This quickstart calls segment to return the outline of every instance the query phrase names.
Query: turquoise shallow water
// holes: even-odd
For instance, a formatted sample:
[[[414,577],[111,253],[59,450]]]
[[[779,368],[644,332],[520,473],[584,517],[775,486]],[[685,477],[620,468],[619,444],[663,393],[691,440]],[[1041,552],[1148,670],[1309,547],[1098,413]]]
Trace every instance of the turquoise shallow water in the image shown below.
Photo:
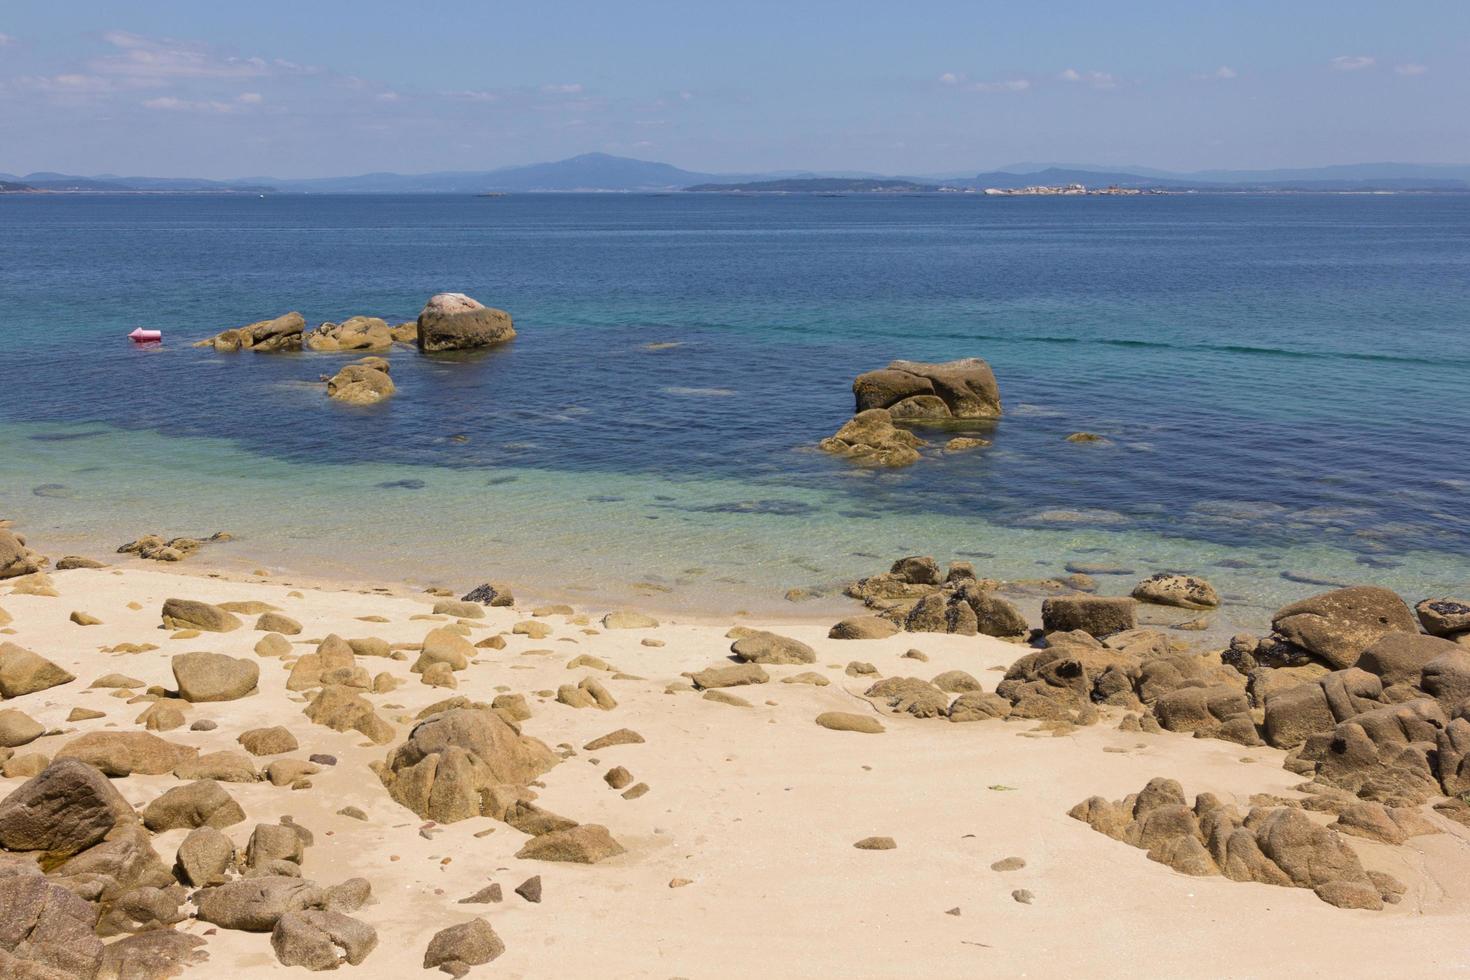
[[[499,576],[587,595],[622,596],[633,582],[653,583],[657,601],[707,608],[759,607],[792,586],[822,585],[876,569],[901,552],[965,558],[1003,578],[1054,574],[1067,561],[1119,561],[1143,571],[1180,567],[1208,575],[1252,610],[1314,590],[1280,575],[1390,583],[1411,596],[1470,589],[1470,462],[1456,448],[1470,436],[1470,400],[1460,355],[1470,304],[1470,201],[1459,197],[1181,197],[1067,200],[518,196],[364,198],[65,197],[0,199],[0,509],[56,546],[99,553],[142,531],[238,533],[214,558],[345,577],[455,583]],[[185,342],[294,307],[313,323],[363,312],[408,320],[429,293],[457,289],[513,311],[521,337],[489,356],[452,360],[393,355],[400,397],[368,411],[327,404],[315,380],[341,358],[311,355],[221,357]],[[975,355],[992,361],[1008,408],[989,449],[876,474],[808,450],[851,412],[851,376],[895,357],[934,359]],[[133,349],[121,336],[138,324],[165,330],[163,348]],[[1108,447],[1063,442],[1077,428],[1107,434]]]

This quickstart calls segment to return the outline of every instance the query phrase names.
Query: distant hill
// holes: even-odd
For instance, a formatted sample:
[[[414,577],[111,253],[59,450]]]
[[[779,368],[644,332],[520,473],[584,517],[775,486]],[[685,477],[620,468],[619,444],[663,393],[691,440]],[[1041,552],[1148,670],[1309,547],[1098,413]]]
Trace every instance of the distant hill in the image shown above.
[[[709,173],[690,171],[665,163],[590,152],[564,160],[485,170],[404,174],[381,172],[339,177],[295,179],[262,176],[228,180],[102,175],[84,176],[45,172],[17,176],[0,172],[0,181],[41,191],[83,193],[264,193],[449,194],[559,192],[613,192],[658,193],[673,191],[773,193],[912,193],[949,189],[1014,189],[1035,185],[1083,184],[1091,188],[1107,187],[1191,191],[1470,191],[1470,165],[1380,163],[1253,171],[1214,170],[1178,173],[1142,167],[1111,168],[1082,164],[1023,163],[974,175],[892,176],[859,171],[818,172],[790,170],[761,173]]]
[[[36,188],[23,183],[7,180],[0,180],[0,193],[15,193],[34,192]]]
[[[684,188],[687,192],[762,193],[921,193],[938,191],[940,186],[899,179],[789,178],[785,179],[731,183],[712,183],[698,184]]]

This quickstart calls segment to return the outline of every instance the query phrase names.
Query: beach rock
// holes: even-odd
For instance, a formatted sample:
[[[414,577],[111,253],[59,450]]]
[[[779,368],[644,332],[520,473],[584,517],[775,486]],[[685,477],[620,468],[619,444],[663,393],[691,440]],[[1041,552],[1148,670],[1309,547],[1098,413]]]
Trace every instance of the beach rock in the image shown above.
[[[299,635],[302,631],[302,625],[296,620],[280,612],[268,611],[259,616],[254,627],[256,631],[286,635]]]
[[[0,695],[7,699],[34,693],[74,681],[74,675],[48,660],[13,643],[3,641],[0,645]]]
[[[963,603],[973,614],[976,633],[999,638],[1015,638],[1028,635],[1030,628],[1025,618],[1013,604],[977,582],[970,581],[959,584],[950,603],[953,611],[947,614],[947,623],[958,624],[966,620],[958,604]],[[966,632],[956,628],[949,632]]]
[[[223,928],[257,932],[271,931],[282,916],[290,912],[320,908],[325,900],[325,892],[313,883],[296,877],[277,875],[266,875],[230,881],[224,884],[203,889],[193,897],[198,906],[197,918]]]
[[[1284,806],[1264,813],[1252,827],[1263,854],[1284,871],[1294,884],[1300,887],[1314,888],[1336,881],[1366,883],[1368,879],[1355,852],[1333,832],[1313,822],[1300,810]]]
[[[485,307],[477,301],[461,293],[441,293],[430,298],[418,316],[418,346],[424,352],[435,352],[484,348],[510,340],[516,335],[510,315],[502,310]]]
[[[436,602],[432,610],[434,615],[445,615],[457,618],[464,618],[479,619],[485,617],[484,604],[471,601],[461,600],[444,599]]]
[[[238,743],[253,756],[275,755],[296,751],[299,747],[298,741],[292,732],[283,726],[271,726],[273,727],[251,729],[241,733],[237,738]]]
[[[195,829],[180,843],[176,856],[176,874],[183,883],[199,887],[222,883],[225,879],[225,873],[234,862],[235,848],[229,837],[214,827],[206,825]]]
[[[173,656],[171,664],[181,698],[192,703],[228,701],[243,697],[256,689],[259,677],[259,665],[254,661],[211,652],[192,652]]]
[[[177,778],[187,780],[211,779],[223,782],[248,783],[259,781],[260,776],[250,758],[243,753],[230,750],[223,750],[197,756],[173,768],[173,775]]]
[[[724,666],[712,666],[693,674],[691,679],[696,689],[705,690],[768,683],[769,675],[757,664],[743,663]]]
[[[602,620],[603,627],[610,630],[621,629],[638,629],[655,628],[659,626],[658,620],[653,617],[634,611],[614,611],[605,615]]]
[[[561,761],[543,742],[520,734],[491,710],[456,708],[432,716],[416,725],[407,740],[390,754],[385,762],[374,767],[393,799],[424,818],[446,823],[481,815],[502,817],[522,788]]]
[[[627,728],[623,728],[592,740],[582,746],[585,751],[594,751],[619,745],[634,744],[642,744],[646,741],[640,734]]]
[[[920,718],[938,717],[947,713],[950,698],[943,691],[928,682],[912,677],[890,677],[879,681],[865,690],[865,696],[883,701],[895,712],[905,712]]]
[[[271,944],[279,962],[287,966],[301,966],[313,971],[334,970],[344,963],[351,965],[360,965],[377,945],[378,938],[375,930],[365,923],[335,911],[315,910],[288,911],[278,918],[272,932]]]
[[[967,672],[960,670],[952,670],[941,673],[932,679],[931,684],[939,690],[946,693],[957,694],[972,692],[981,692],[983,688],[979,681]]]
[[[103,947],[101,964],[94,980],[165,980],[179,975],[193,967],[205,964],[209,959],[208,953],[202,948],[206,942],[205,938],[167,929],[156,929],[127,936]]]
[[[588,864],[593,864],[625,852],[624,848],[614,840],[606,828],[596,824],[580,824],[567,829],[559,830],[533,837],[514,855],[520,859],[526,859]]]
[[[393,738],[395,733],[392,725],[377,715],[371,703],[356,689],[339,685],[323,686],[303,712],[310,720],[338,732],[358,731],[375,744],[385,744]]]
[[[1440,654],[1425,664],[1421,671],[1420,685],[1425,692],[1436,699],[1445,710],[1453,711],[1470,699],[1470,648],[1455,643],[1453,649]]]
[[[43,876],[22,874],[0,877],[0,950],[11,959],[10,966],[0,959],[0,966],[6,966],[5,975],[24,980],[31,977],[49,978],[93,978],[101,965],[103,945],[94,932],[98,917],[98,908]]]
[[[1266,695],[1263,729],[1267,743],[1275,747],[1289,749],[1300,745],[1316,732],[1330,731],[1336,722],[1321,684],[1310,682],[1292,686]]]
[[[1105,637],[1119,632],[1136,629],[1136,600],[1130,597],[1107,597],[1081,595],[1077,596],[1058,596],[1045,599],[1042,605],[1043,628],[1046,633],[1079,630],[1095,637]]]
[[[1192,576],[1166,573],[1158,573],[1138,583],[1132,591],[1132,597],[1142,602],[1191,609],[1208,609],[1220,606],[1220,598],[1214,587],[1206,580]]]
[[[257,656],[272,658],[281,658],[293,652],[292,644],[283,635],[276,633],[268,633],[255,644],[254,651]]]
[[[485,920],[479,918],[440,930],[431,938],[423,958],[423,969],[437,968],[455,978],[464,977],[472,967],[492,962],[506,950],[504,944]]]
[[[949,721],[957,723],[1007,718],[1012,713],[1012,705],[1006,699],[994,693],[980,692],[968,692],[960,695],[948,706],[947,716]]]
[[[45,731],[45,727],[23,712],[16,710],[0,710],[0,748],[13,748],[25,745],[40,737]]]
[[[76,760],[56,760],[0,801],[0,848],[11,851],[44,851],[61,857],[76,854],[98,843],[121,821],[131,821],[134,817],[133,809],[98,769]]]
[[[439,628],[430,631],[424,639],[419,656],[411,670],[415,673],[421,673],[435,663],[446,663],[453,670],[464,670],[475,655],[475,648],[462,636],[445,628]]]
[[[273,867],[279,867],[281,862],[299,866],[304,858],[304,850],[309,841],[300,828],[284,820],[279,823],[259,823],[254,828],[246,845],[245,860],[247,867],[255,869]]]
[[[1450,638],[1470,631],[1470,601],[1448,598],[1422,600],[1414,608],[1417,616],[1425,631],[1433,636]]]
[[[64,744],[56,754],[56,760],[75,759],[94,767],[109,777],[123,777],[136,773],[147,775],[160,775],[198,757],[198,749],[169,742],[147,732],[92,732],[80,736]]]
[[[242,623],[236,616],[214,605],[198,601],[170,598],[165,601],[162,611],[163,626],[170,629],[196,629],[207,632],[231,632],[241,627]]]
[[[1386,633],[1365,649],[1356,662],[1355,667],[1380,677],[1384,685],[1401,684],[1418,685],[1425,665],[1441,656],[1454,653],[1460,648],[1457,644],[1437,636],[1403,632]]]
[[[514,605],[514,598],[509,588],[503,585],[492,583],[484,583],[462,597],[462,601],[479,603],[483,605],[494,607],[508,607]]]
[[[860,412],[843,425],[834,435],[821,441],[818,446],[823,451],[843,456],[862,465],[896,468],[913,464],[920,459],[919,449],[924,443],[911,432],[894,426],[894,417],[887,409],[877,408]]]
[[[542,901],[542,880],[540,874],[530,877],[513,891],[529,903],[538,904]]]
[[[860,839],[853,844],[854,849],[871,850],[888,850],[895,849],[897,845],[892,837],[882,836],[871,836]]]
[[[344,365],[337,373],[327,380],[327,395],[331,399],[353,405],[373,405],[392,397],[396,392],[396,387],[389,375],[389,366],[386,360],[374,357],[364,359]]]
[[[847,618],[832,626],[828,634],[829,639],[854,640],[882,639],[900,632],[899,626],[888,619],[878,616],[867,615]]]
[[[1281,641],[1303,650],[1335,669],[1352,667],[1365,650],[1384,635],[1397,632],[1418,633],[1418,625],[1412,612],[1399,596],[1390,590],[1371,586],[1352,586],[1320,594],[1278,609],[1271,620],[1274,633]]]
[[[156,833],[182,828],[211,827],[221,829],[243,821],[246,816],[239,805],[220,784],[212,780],[201,780],[181,786],[171,788],[148,804],[142,815],[144,826]]]
[[[854,382],[855,412],[919,404],[907,410],[922,413],[908,416],[918,418],[995,418],[1002,413],[999,391],[993,372],[986,362],[977,357],[942,363],[927,363],[908,361],[893,361],[886,369],[862,374]]]
[[[880,720],[872,716],[847,712],[830,711],[819,714],[815,720],[817,725],[830,730],[872,734],[882,733],[886,730]]]
[[[729,649],[740,661],[769,665],[798,665],[816,663],[816,653],[810,646],[797,640],[766,631],[756,631],[735,641]]]
[[[36,573],[42,566],[34,554],[27,549],[21,539],[9,530],[0,526],[0,580],[15,578]]]

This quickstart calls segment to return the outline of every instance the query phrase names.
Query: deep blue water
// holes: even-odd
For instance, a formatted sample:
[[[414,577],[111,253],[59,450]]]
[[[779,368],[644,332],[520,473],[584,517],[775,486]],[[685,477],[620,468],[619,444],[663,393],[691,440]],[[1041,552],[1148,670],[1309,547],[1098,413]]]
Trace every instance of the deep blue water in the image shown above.
[[[1120,198],[549,196],[498,197],[0,196],[0,466],[19,440],[121,428],[228,438],[239,452],[311,465],[366,461],[494,470],[515,467],[578,475],[567,491],[582,494],[595,474],[644,474],[652,481],[739,480],[749,492],[678,505],[742,512],[797,486],[837,494],[819,513],[783,503],[793,523],[954,515],[1018,527],[1049,523],[1048,510],[1093,511],[1106,528],[1237,545],[1330,544],[1382,565],[1411,550],[1470,555],[1470,394],[1464,352],[1470,317],[1470,196],[1171,196]],[[312,324],[360,313],[409,320],[432,292],[460,290],[513,313],[520,337],[505,349],[466,359],[393,355],[400,396],[373,410],[343,409],[302,388],[342,358],[313,355],[216,355],[186,342],[295,308]],[[849,479],[851,464],[807,450],[851,413],[850,379],[893,358],[947,359],[970,355],[992,362],[1009,413],[990,434],[995,446],[867,479]],[[133,349],[122,335],[139,324],[164,330],[163,348]],[[1106,434],[1111,446],[1070,445],[1062,437],[1080,428]],[[75,440],[78,454],[108,437]]]

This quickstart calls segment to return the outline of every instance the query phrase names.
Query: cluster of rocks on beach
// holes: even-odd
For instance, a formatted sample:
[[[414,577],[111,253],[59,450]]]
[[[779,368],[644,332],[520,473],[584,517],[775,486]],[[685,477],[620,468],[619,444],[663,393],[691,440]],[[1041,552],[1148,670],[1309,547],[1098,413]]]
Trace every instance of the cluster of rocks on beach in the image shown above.
[[[1432,597],[1412,608],[1391,591],[1367,585],[1332,590],[1277,610],[1267,629],[1214,648],[1181,632],[1138,625],[1140,609],[1212,610],[1222,599],[1205,579],[1165,573],[1141,578],[1126,596],[1094,595],[1085,575],[1048,587],[1037,625],[970,564],[910,555],[847,589],[868,610],[827,627],[674,627],[635,609],[590,614],[560,603],[521,607],[504,583],[420,597],[293,591],[262,576],[251,586],[142,570],[138,557],[199,547],[200,540],[148,536],[121,550],[120,567],[78,556],[52,562],[0,527],[0,635],[0,737],[0,910],[0,974],[22,977],[158,977],[231,968],[251,948],[307,970],[437,968],[458,977],[505,954],[525,931],[556,934],[555,918],[535,923],[515,908],[575,916],[584,890],[620,880],[628,902],[656,907],[648,866],[663,892],[714,887],[722,869],[699,862],[701,829],[679,815],[697,803],[654,774],[681,771],[692,731],[741,731],[750,752],[771,725],[788,752],[877,759],[866,746],[901,738],[902,751],[1004,756],[1000,733],[1099,747],[1142,787],[1117,798],[1094,791],[1027,816],[1057,834],[1075,818],[1101,834],[1180,875],[1308,890],[1331,907],[1375,911],[1427,898],[1421,862],[1393,858],[1432,838],[1470,839],[1470,604]],[[986,855],[995,895],[1018,907],[1045,907],[1066,877],[1033,875],[1038,854]],[[1178,761],[1213,744],[1280,759],[1284,768],[1221,781],[1219,761],[1136,778],[1143,748]],[[841,846],[862,854],[908,854],[925,832],[914,823],[881,825],[882,806]],[[760,825],[760,805],[722,801]],[[850,868],[851,888],[884,871]],[[966,903],[941,903],[936,913],[963,917]],[[658,836],[680,840],[678,864]],[[607,868],[584,877],[557,868]],[[394,907],[413,894],[407,921]]]

